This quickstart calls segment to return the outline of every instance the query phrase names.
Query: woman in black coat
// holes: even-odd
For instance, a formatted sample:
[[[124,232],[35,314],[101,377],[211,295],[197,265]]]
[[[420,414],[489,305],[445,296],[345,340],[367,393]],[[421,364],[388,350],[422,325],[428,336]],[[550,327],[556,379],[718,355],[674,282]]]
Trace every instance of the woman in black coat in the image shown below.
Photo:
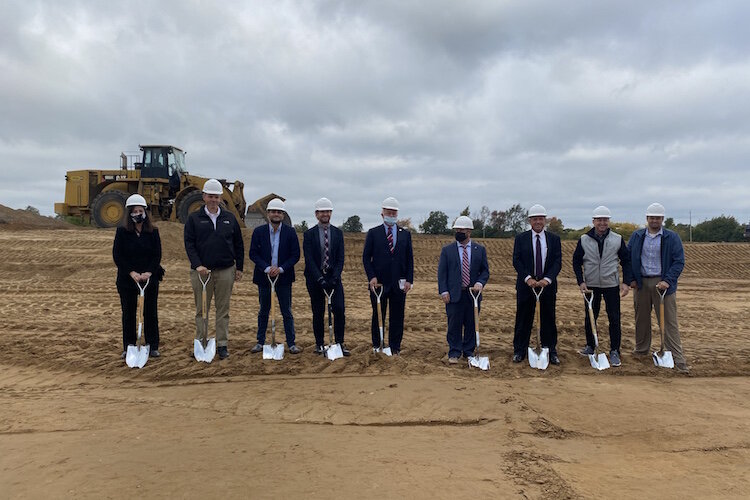
[[[150,280],[145,292],[143,313],[145,341],[150,345],[150,357],[159,357],[159,334],[157,305],[159,282],[163,276],[163,270],[160,265],[161,257],[161,243],[158,229],[153,226],[146,201],[142,196],[135,194],[127,198],[125,219],[116,232],[113,247],[113,257],[118,270],[116,282],[122,308],[123,346],[122,358],[125,357],[128,345],[136,345],[136,309],[139,289],[136,283],[144,284]]]

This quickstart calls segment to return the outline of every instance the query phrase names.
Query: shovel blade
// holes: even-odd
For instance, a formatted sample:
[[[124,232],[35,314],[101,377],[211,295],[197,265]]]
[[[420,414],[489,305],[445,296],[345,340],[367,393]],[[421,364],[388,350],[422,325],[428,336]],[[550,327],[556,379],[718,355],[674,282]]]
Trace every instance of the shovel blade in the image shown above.
[[[204,357],[203,361],[207,363],[211,363],[215,356],[216,352],[216,338],[210,338],[207,343],[206,347],[204,351]]]
[[[546,370],[549,364],[549,348],[541,348],[540,352],[537,354],[535,350],[529,347],[527,355],[529,361],[530,367],[542,370]]]
[[[597,355],[599,356],[588,355],[591,366],[596,369],[602,371],[611,367],[605,353],[601,353]]]
[[[203,346],[201,341],[198,339],[194,339],[194,357],[197,361],[201,362],[204,361],[205,357],[205,350]]]
[[[469,366],[478,368],[482,370],[488,370],[490,366],[489,357],[471,356],[468,359]]]
[[[143,368],[148,360],[150,349],[149,345],[139,347],[134,345],[129,345],[126,354],[126,364],[131,368]]]
[[[284,356],[284,344],[276,344],[276,346],[268,345],[263,345],[263,359],[276,360],[282,360]]]
[[[671,351],[663,351],[660,355],[659,352],[653,352],[652,356],[655,366],[659,367],[668,368],[674,368],[674,362],[673,357]]]
[[[327,347],[326,352],[326,357],[332,361],[343,357],[343,352],[340,344],[332,344]]]

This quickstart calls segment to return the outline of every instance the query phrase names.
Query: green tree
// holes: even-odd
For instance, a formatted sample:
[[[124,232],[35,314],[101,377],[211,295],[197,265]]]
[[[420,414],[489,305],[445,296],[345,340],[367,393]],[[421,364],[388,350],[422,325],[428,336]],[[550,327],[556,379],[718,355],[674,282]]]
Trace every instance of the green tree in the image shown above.
[[[301,233],[302,233],[309,229],[306,221],[304,219],[302,222],[298,224],[294,224],[294,228],[296,232]]]
[[[451,231],[447,227],[448,221],[448,217],[443,211],[431,211],[427,219],[419,227],[420,231],[426,234],[447,234]]]
[[[464,210],[461,211],[459,215],[460,216],[470,216],[470,209],[468,205],[467,205]]]
[[[528,228],[528,211],[522,208],[520,204],[515,204],[506,211],[506,222],[508,230],[514,236],[524,231]]]
[[[363,228],[362,224],[358,215],[352,215],[342,224],[341,228],[343,232],[350,232],[355,233],[362,232]]]
[[[399,227],[411,232],[416,232],[416,230],[413,225],[411,219],[412,218],[405,218],[401,219],[398,219],[396,224]]]
[[[551,217],[548,221],[547,228],[553,233],[558,235],[562,235],[564,231],[564,226],[561,220],[556,217]]]
[[[734,217],[722,215],[703,222],[696,225],[693,231],[693,241],[716,242],[734,242],[743,240],[743,228]]]

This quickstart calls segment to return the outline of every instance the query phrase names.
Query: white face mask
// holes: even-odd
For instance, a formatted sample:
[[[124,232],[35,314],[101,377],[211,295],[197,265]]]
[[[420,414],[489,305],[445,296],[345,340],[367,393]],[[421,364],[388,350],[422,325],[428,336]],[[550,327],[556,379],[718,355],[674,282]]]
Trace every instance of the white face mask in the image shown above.
[[[396,224],[397,220],[397,217],[389,216],[383,216],[383,218],[386,224],[391,225],[392,225]]]

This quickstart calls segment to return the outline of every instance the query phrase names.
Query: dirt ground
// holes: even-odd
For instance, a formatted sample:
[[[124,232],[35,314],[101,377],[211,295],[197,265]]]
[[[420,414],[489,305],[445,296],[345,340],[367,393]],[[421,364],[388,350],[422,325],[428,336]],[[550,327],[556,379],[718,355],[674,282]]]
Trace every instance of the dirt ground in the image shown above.
[[[632,297],[623,298],[623,367],[596,373],[577,351],[583,344],[583,305],[570,265],[574,242],[564,242],[558,306],[559,352],[562,364],[542,372],[510,363],[515,303],[511,240],[486,240],[491,274],[482,310],[483,353],[491,358],[491,370],[484,372],[447,364],[444,308],[437,297],[436,274],[439,251],[449,238],[415,235],[415,287],[408,297],[402,357],[385,359],[372,353],[369,344],[369,304],[360,258],[365,235],[346,235],[347,257],[344,278],[347,306],[347,341],[353,356],[333,362],[314,356],[309,303],[303,280],[296,283],[293,306],[301,355],[273,363],[251,354],[259,300],[249,274],[236,286],[231,305],[230,359],[208,365],[192,360],[193,304],[180,224],[160,223],[167,274],[160,290],[161,359],[151,359],[142,370],[129,370],[119,358],[121,346],[120,312],[111,253],[114,230],[34,228],[33,222],[0,225],[0,259],[4,270],[0,288],[0,370],[0,496],[14,498],[228,497],[257,498],[456,498],[591,498],[600,497],[677,498],[746,498],[750,487],[750,412],[749,355],[750,244],[686,244],[687,265],[678,292],[678,319],[691,374],[686,377],[633,357]],[[598,329],[607,332],[606,315],[601,316]]]

